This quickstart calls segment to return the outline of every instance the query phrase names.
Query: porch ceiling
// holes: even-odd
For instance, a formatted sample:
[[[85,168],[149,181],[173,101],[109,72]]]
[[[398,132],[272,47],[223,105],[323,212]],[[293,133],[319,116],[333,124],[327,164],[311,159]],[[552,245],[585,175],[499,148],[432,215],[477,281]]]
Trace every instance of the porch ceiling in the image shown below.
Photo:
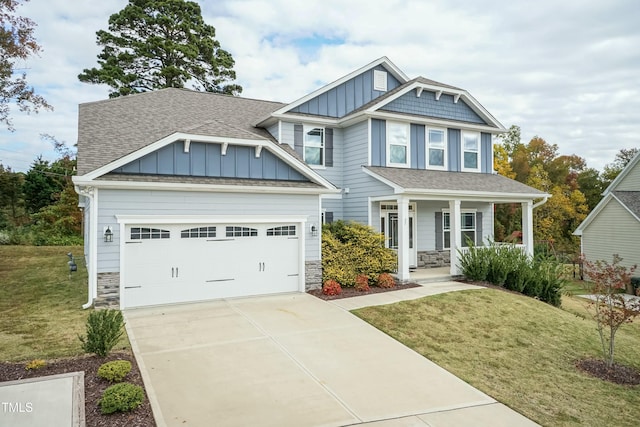
[[[550,197],[550,195],[534,188],[497,174],[440,171],[400,168],[365,166],[364,171],[373,177],[394,188],[396,194],[419,195],[458,198],[463,198],[467,197],[506,201],[517,201],[530,200]]]

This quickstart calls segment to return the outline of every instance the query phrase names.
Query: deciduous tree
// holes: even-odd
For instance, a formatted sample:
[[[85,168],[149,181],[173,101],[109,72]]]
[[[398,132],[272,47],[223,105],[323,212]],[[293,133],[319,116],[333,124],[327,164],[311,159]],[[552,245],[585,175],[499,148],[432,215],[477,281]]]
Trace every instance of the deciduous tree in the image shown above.
[[[243,90],[240,85],[230,83],[236,78],[232,55],[220,47],[220,43],[215,38],[215,28],[204,22],[199,4],[183,0],[130,0],[124,9],[110,17],[108,31],[101,30],[97,32],[97,43],[104,49],[98,56],[98,68],[85,69],[78,77],[80,81],[95,84],[106,84],[114,88],[109,97],[114,97],[169,87],[184,87],[187,83],[199,90],[237,95]]]

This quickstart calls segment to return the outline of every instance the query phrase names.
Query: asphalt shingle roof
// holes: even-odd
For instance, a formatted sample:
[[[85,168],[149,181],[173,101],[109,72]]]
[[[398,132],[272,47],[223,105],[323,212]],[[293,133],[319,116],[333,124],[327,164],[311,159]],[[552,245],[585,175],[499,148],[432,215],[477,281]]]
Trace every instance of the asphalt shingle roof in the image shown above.
[[[279,187],[302,188],[322,188],[322,186],[312,182],[298,181],[271,180],[236,178],[202,177],[184,176],[162,175],[138,175],[111,173],[100,176],[100,180],[113,181],[147,182],[150,183],[181,183],[211,185],[240,185],[260,187]]]
[[[251,139],[273,139],[266,130],[254,127],[253,123],[285,105],[281,103],[257,100],[212,93],[173,88],[169,88],[101,101],[81,104],[79,108],[78,152],[78,174],[83,175],[176,132],[181,132],[211,136]]]
[[[370,171],[391,182],[405,189],[448,191],[487,192],[530,195],[542,197],[547,193],[497,174],[462,172],[455,172],[383,167],[365,167]]]
[[[638,217],[640,217],[640,191],[613,191],[613,194],[632,212]]]

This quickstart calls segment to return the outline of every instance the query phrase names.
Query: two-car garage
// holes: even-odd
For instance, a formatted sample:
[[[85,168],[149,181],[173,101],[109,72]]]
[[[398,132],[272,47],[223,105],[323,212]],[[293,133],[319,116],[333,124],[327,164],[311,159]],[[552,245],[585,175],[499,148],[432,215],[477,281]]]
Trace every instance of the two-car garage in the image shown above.
[[[121,245],[121,283],[120,288],[121,308],[127,308],[213,299],[298,291],[304,290],[304,240],[302,230],[304,222],[246,222],[229,220],[223,221],[164,223],[160,220],[133,223],[128,221],[121,223],[122,240]]]

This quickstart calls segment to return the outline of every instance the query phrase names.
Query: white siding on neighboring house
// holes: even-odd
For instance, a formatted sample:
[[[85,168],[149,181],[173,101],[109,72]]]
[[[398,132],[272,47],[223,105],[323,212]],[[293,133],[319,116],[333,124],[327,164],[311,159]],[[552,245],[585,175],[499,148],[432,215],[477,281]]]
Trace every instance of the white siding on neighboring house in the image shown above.
[[[208,215],[248,215],[255,214],[258,218],[262,215],[294,215],[307,216],[308,220],[307,224],[320,224],[320,209],[318,195],[289,195],[267,194],[157,191],[133,190],[100,190],[98,229],[101,233],[104,226],[110,225],[114,231],[113,243],[106,243],[98,238],[98,272],[119,272],[119,256],[120,238],[116,215],[152,215],[161,216]],[[313,237],[305,229],[306,261],[320,260],[320,251],[319,236]]]
[[[624,178],[615,188],[615,191],[640,191],[640,163],[636,163],[635,167],[632,168]]]
[[[588,261],[604,260],[611,263],[615,253],[623,258],[622,264],[628,267],[634,264],[640,265],[640,222],[636,219],[623,207],[615,199],[611,199],[585,229],[582,236],[582,246],[585,257]]]
[[[369,223],[368,198],[392,193],[392,189],[379,181],[368,175],[362,170],[362,166],[368,165],[369,153],[369,132],[368,121],[364,121],[344,129],[344,175],[343,188],[349,188],[349,193],[343,195],[344,218],[348,220],[353,220],[365,224]]]

